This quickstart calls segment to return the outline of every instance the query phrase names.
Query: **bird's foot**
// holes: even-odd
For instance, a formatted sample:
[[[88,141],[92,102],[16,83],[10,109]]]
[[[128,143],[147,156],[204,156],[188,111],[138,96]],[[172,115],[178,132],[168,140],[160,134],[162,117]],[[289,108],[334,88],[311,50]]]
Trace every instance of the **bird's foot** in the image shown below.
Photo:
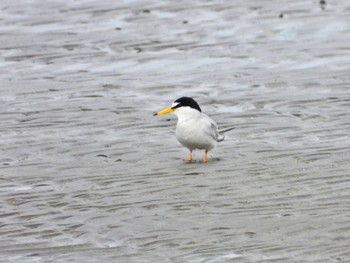
[[[192,150],[190,150],[190,155],[188,160],[188,164],[189,163],[195,162],[193,160]]]
[[[207,162],[208,149],[207,151],[206,149],[205,154],[202,161],[200,162],[205,163]]]

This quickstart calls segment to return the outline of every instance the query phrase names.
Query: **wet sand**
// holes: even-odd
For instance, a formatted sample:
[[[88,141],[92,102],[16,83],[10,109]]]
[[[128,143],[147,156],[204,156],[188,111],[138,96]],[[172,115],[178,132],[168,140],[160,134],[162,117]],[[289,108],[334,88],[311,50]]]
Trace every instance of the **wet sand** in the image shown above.
[[[0,70],[0,110],[0,262],[349,262],[350,210],[350,117],[350,22],[350,6],[347,0],[329,1],[322,5],[317,1],[214,1],[73,1],[63,4],[58,1],[5,1],[0,3]],[[152,117],[153,113],[168,106],[177,98],[185,95],[194,97],[202,107],[221,127],[236,126],[209,156],[208,163],[187,164],[188,151],[178,144],[175,137],[175,116]],[[198,160],[202,158],[202,151],[193,155]]]

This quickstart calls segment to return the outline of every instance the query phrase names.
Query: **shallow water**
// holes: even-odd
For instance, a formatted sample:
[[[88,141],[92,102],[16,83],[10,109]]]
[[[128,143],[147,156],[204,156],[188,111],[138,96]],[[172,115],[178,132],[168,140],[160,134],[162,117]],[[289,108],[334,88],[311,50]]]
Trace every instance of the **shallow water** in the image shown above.
[[[63,4],[57,1],[1,1],[0,118],[0,262],[332,262],[349,261],[350,209],[350,152],[350,121],[349,117],[350,95],[350,4],[344,0],[330,2],[320,7],[317,1],[232,1],[101,1],[71,1]],[[184,95],[193,96],[207,113],[222,127],[235,125],[236,129],[227,133],[226,140],[210,153],[208,163],[187,164],[188,151],[177,144],[174,132],[175,116],[152,117],[152,113],[170,105],[174,99]],[[199,161],[204,153],[196,151],[194,157]]]

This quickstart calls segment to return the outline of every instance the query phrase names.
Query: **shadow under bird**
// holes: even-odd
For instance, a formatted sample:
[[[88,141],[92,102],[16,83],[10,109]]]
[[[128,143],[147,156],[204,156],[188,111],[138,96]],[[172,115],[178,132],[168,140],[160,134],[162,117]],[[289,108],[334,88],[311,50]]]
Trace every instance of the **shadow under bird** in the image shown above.
[[[208,116],[202,112],[200,107],[194,99],[190,97],[182,97],[172,102],[174,103],[170,107],[156,113],[153,115],[159,115],[172,113],[176,115],[178,119],[176,130],[176,137],[179,142],[190,150],[189,162],[193,161],[192,151],[195,149],[201,149],[205,151],[203,162],[207,162],[207,158],[208,152],[214,148],[218,142],[223,141],[225,137],[223,133],[235,128],[233,127],[219,130],[217,124]]]

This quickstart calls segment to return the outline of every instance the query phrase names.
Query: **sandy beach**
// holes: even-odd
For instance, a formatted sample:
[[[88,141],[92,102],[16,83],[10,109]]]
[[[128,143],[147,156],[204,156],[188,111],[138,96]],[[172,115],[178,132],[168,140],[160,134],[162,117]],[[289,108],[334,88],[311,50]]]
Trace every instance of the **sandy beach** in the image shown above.
[[[188,262],[193,263],[234,262],[350,262],[350,4],[348,0],[326,1],[229,1],[182,0],[176,1],[127,0],[115,1],[73,1],[5,0],[0,3],[0,229],[0,262]],[[190,96],[196,99],[204,112],[214,119],[220,127],[236,126],[209,155],[207,163],[185,163],[189,152],[177,142],[175,135],[176,118],[172,115],[154,117],[153,113],[171,105],[174,100],[183,96]],[[193,158],[200,161],[204,152],[196,151]]]

